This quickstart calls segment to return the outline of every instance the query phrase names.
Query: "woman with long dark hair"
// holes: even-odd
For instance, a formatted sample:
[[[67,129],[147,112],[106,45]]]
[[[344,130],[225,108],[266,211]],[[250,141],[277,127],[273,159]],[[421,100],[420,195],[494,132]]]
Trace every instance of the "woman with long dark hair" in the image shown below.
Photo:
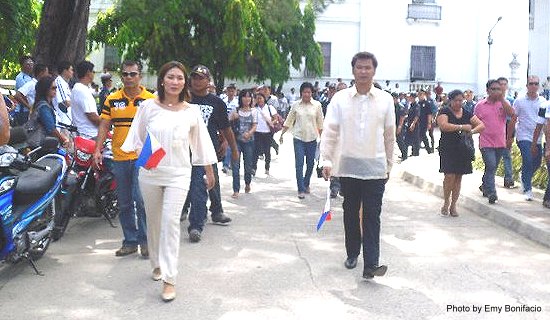
[[[239,93],[238,100],[238,108],[230,114],[229,119],[232,124],[237,143],[239,155],[239,160],[232,163],[233,189],[233,198],[238,198],[240,190],[240,154],[243,153],[245,189],[245,193],[249,193],[251,190],[250,184],[252,179],[252,175],[254,156],[254,134],[256,130],[258,119],[258,113],[256,109],[252,109],[253,93],[248,89],[244,89]]]
[[[447,216],[458,217],[456,206],[460,192],[462,175],[472,173],[472,160],[470,156],[461,151],[461,135],[470,135],[478,133],[484,130],[484,125],[479,118],[463,108],[464,95],[462,91],[458,90],[453,90],[448,95],[450,105],[441,109],[437,118],[437,123],[441,131],[441,136],[439,144],[440,164],[440,172],[444,173],[443,190],[444,188],[444,203],[440,211],[442,216]]]
[[[35,87],[35,101],[30,112],[29,121],[34,121],[36,118],[36,128],[33,129],[42,131],[42,136],[51,136],[56,137],[63,146],[68,147],[69,139],[56,128],[56,118],[54,108],[52,102],[56,94],[57,87],[55,84],[55,77],[47,76],[39,79]],[[37,147],[42,141],[33,141],[29,140],[30,147]]]
[[[205,167],[205,182],[207,189],[211,189],[215,183],[214,173],[211,165],[218,161],[199,107],[189,103],[190,99],[187,80],[188,76],[186,68],[179,62],[173,61],[167,63],[160,68],[157,81],[158,98],[146,100],[141,104],[133,121],[126,139],[121,149],[126,152],[135,151],[140,154],[148,136],[155,138],[166,153],[155,168],[140,168],[139,183],[143,196],[147,219],[147,233],[150,262],[153,269],[152,276],[154,281],[163,280],[162,301],[172,301],[176,296],[175,284],[178,271],[178,258],[180,239],[180,221],[181,209],[184,204],[191,177],[191,164]],[[192,153],[192,161],[190,157],[190,149]]]

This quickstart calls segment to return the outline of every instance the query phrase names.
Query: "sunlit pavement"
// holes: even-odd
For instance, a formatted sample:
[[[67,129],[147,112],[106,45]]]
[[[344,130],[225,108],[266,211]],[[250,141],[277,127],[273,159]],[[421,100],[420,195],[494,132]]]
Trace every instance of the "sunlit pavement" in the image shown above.
[[[317,233],[315,227],[324,205],[327,182],[314,177],[312,181],[312,194],[301,200],[297,198],[292,145],[290,135],[272,163],[271,176],[263,175],[263,161],[259,162],[258,176],[252,181],[252,192],[232,200],[231,177],[220,172],[225,212],[234,219],[230,226],[207,225],[200,243],[189,243],[187,236],[187,221],[183,223],[176,300],[167,304],[160,300],[161,283],[150,281],[150,263],[136,255],[117,259],[113,253],[120,245],[121,229],[113,229],[102,219],[79,218],[72,222],[65,237],[53,245],[37,266],[46,276],[36,276],[26,263],[0,266],[0,307],[3,319],[321,319],[548,319],[550,314],[550,249],[462,208],[458,218],[443,218],[437,215],[442,200],[430,192],[403,181],[396,173],[387,184],[382,217],[381,262],[389,266],[386,276],[369,281],[362,280],[362,258],[355,270],[344,269],[345,254],[343,236],[341,198],[333,202],[333,218]],[[505,305],[540,307],[542,312],[505,312]],[[472,309],[482,307],[480,314]],[[503,307],[499,315],[497,307]]]

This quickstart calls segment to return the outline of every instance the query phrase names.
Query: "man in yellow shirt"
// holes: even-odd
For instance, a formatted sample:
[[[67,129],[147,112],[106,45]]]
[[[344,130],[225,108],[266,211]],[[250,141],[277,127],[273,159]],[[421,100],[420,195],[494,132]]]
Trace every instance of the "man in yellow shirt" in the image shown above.
[[[147,99],[156,97],[140,85],[141,78],[141,67],[136,61],[125,61],[122,66],[121,76],[124,84],[123,88],[109,95],[105,101],[101,114],[101,118],[94,159],[96,164],[102,164],[102,156],[101,149],[109,131],[113,125],[112,145],[114,158],[113,171],[117,184],[118,205],[120,209],[119,218],[124,237],[122,247],[116,251],[115,256],[125,256],[136,252],[139,244],[141,254],[145,259],[149,256],[147,244],[145,208],[138,184],[138,169],[134,166],[138,155],[133,152],[127,153],[119,149],[125,140],[134,117],[141,102]]]

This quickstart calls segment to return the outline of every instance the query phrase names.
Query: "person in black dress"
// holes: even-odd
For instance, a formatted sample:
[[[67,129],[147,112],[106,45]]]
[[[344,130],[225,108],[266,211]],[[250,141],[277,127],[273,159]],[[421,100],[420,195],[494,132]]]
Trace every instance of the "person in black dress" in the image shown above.
[[[441,131],[441,136],[439,144],[440,164],[440,172],[444,173],[443,190],[444,188],[444,203],[441,209],[441,215],[445,216],[450,215],[454,217],[458,216],[456,205],[460,192],[462,175],[472,173],[472,161],[468,154],[460,151],[460,134],[475,134],[484,130],[484,125],[474,114],[462,108],[464,97],[463,92],[459,90],[453,90],[448,95],[450,103],[448,107],[441,109],[437,118],[437,123]]]

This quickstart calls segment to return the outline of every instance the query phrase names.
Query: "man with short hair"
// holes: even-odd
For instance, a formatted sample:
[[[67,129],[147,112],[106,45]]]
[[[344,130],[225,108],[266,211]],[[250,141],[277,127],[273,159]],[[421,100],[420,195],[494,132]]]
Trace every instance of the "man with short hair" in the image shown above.
[[[232,151],[232,160],[236,162],[239,158],[235,138],[228,119],[227,108],[224,102],[220,98],[213,94],[208,92],[211,76],[208,68],[202,65],[197,65],[192,69],[191,76],[191,87],[192,99],[191,103],[198,105],[200,109],[209,132],[214,148],[219,155],[225,154],[225,149],[220,147],[218,136],[219,132],[227,141]],[[215,186],[207,192],[203,177],[205,173],[203,166],[193,166],[192,168],[190,188],[188,194],[186,202],[182,211],[182,216],[185,216],[189,202],[191,206],[189,217],[190,224],[188,228],[189,238],[191,242],[199,242],[201,239],[201,235],[207,215],[206,209],[207,197],[208,193],[211,203],[210,208],[212,221],[217,224],[221,224],[225,225],[231,222],[231,218],[224,214],[221,199],[221,195],[217,164],[213,164],[213,167],[216,180]]]
[[[368,52],[359,52],[353,58],[351,64],[356,86],[336,92],[327,110],[322,133],[320,150],[323,161],[323,177],[328,180],[332,175],[340,177],[344,200],[343,204],[344,216],[345,243],[347,258],[344,264],[347,269],[356,268],[358,256],[363,246],[363,277],[370,280],[375,276],[383,276],[386,272],[387,266],[379,264],[380,248],[380,220],[382,201],[386,183],[392,167],[395,138],[395,111],[392,97],[386,92],[374,87],[373,80],[378,63],[375,56]],[[361,207],[362,225],[358,213]]]
[[[105,73],[100,76],[100,81],[101,79],[102,86],[99,93],[99,98],[98,113],[101,114],[104,105],[107,98],[111,93],[115,92],[115,88],[113,86],[112,75],[109,73]],[[141,79],[141,74],[140,77]]]
[[[32,80],[33,79],[34,61],[32,57],[30,56],[26,55],[21,57],[19,63],[20,61],[21,70],[17,75],[15,79],[16,83],[15,84],[15,90],[17,90],[21,88],[24,84]]]
[[[536,136],[537,140],[534,140],[534,134],[538,124],[544,125],[544,112],[539,118],[539,112],[542,105],[546,102],[545,98],[539,95],[540,81],[538,76],[530,75],[527,80],[527,91],[526,95],[515,100],[513,106],[515,114],[511,118],[509,125],[512,129],[515,125],[516,131],[516,143],[520,151],[522,159],[521,172],[521,178],[525,200],[529,201],[533,200],[532,185],[532,179],[535,172],[541,165],[542,157],[542,140],[540,135]]]
[[[508,116],[506,122],[506,128],[507,146],[502,156],[504,169],[504,188],[515,188],[515,182],[514,184],[513,174],[511,154],[511,147],[515,133],[515,127],[510,125],[511,118],[512,117]],[[504,77],[499,77],[497,80],[501,87],[503,94],[502,103],[512,106],[514,102],[514,98],[508,95],[508,79]]]
[[[98,128],[100,120],[97,110],[96,102],[89,87],[93,80],[94,76],[94,64],[88,61],[82,61],[76,65],[76,70],[78,81],[74,86],[71,94],[72,114],[72,124],[77,127],[80,134],[81,135],[87,138],[95,138],[98,133]]]
[[[27,82],[21,87],[17,91],[14,98],[18,103],[19,107],[16,111],[16,123],[21,125],[27,122],[29,115],[30,109],[31,111],[35,101],[35,94],[36,92],[35,87],[38,80],[44,77],[49,75],[49,70],[47,66],[43,64],[36,64],[33,68],[33,72],[34,78]]]
[[[236,111],[239,106],[238,98],[236,95],[237,89],[236,84],[232,83],[227,86],[226,91],[226,95],[223,99],[224,103],[226,104],[228,117],[232,112]],[[232,148],[228,147],[223,162],[223,166],[222,170],[224,173],[228,173],[231,166],[231,149]]]
[[[57,87],[56,95],[53,100],[54,111],[56,115],[56,119],[58,123],[70,124],[72,120],[71,117],[70,101],[71,91],[69,84],[70,79],[72,79],[74,74],[73,64],[67,61],[63,61],[58,65],[57,69],[58,75],[55,80],[55,83]]]
[[[134,165],[138,157],[135,152],[127,153],[120,149],[125,140],[138,108],[144,100],[155,98],[155,95],[146,90],[140,83],[142,78],[141,73],[141,65],[134,61],[125,61],[122,66],[122,74],[123,88],[109,95],[106,99],[102,111],[94,158],[95,164],[101,164],[103,159],[101,149],[112,124],[113,128],[112,146],[113,150],[113,172],[118,185],[116,189],[118,204],[120,211],[119,217],[124,239],[121,248],[114,253],[119,257],[128,255],[136,252],[139,244],[141,255],[146,258],[149,256],[147,241],[146,215],[143,200],[138,183],[139,168]]]
[[[474,109],[474,115],[478,117],[485,125],[485,130],[480,133],[479,140],[479,145],[485,166],[480,190],[484,196],[488,197],[489,204],[494,204],[498,199],[495,186],[495,173],[500,159],[507,148],[506,125],[506,120],[507,116],[513,116],[514,111],[510,104],[504,102],[504,93],[498,80],[490,79],[486,85],[488,97],[478,102]]]

